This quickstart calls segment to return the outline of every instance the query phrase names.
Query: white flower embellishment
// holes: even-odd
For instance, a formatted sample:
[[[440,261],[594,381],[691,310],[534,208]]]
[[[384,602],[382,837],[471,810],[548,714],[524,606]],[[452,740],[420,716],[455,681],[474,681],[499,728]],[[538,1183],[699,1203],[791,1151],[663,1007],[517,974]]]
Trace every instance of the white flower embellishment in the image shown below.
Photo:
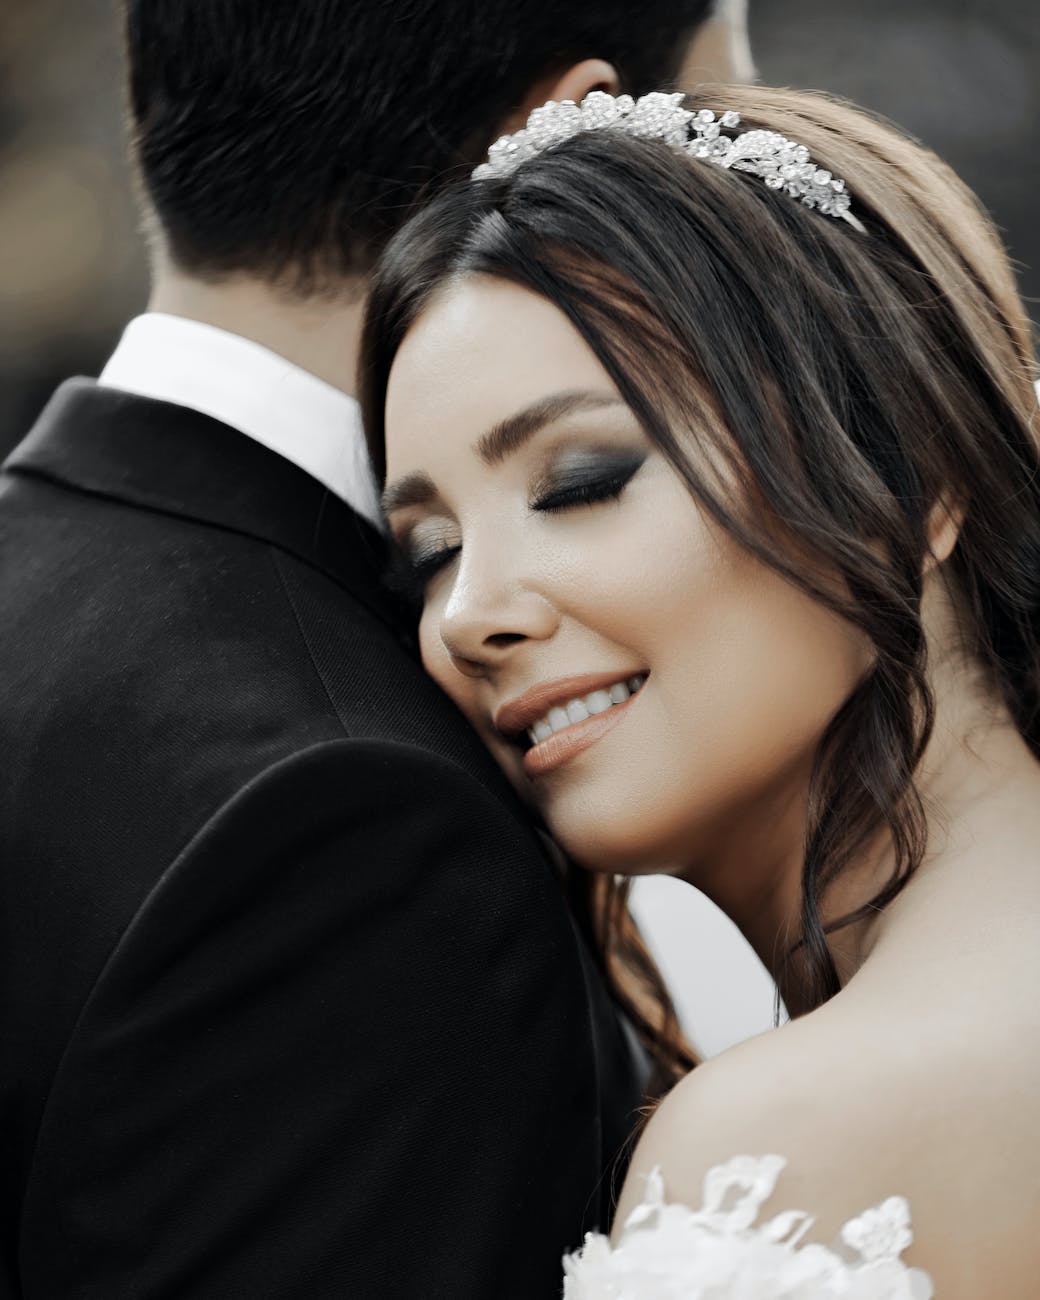
[[[912,1242],[907,1202],[895,1196],[847,1223],[841,1233],[847,1255],[803,1240],[814,1219],[801,1209],[782,1212],[763,1223],[756,1223],[761,1208],[774,1193],[786,1161],[778,1155],[759,1157],[739,1156],[709,1171],[703,1183],[703,1204],[700,1210],[666,1200],[663,1178],[657,1168],[648,1176],[644,1198],[627,1219],[616,1247],[600,1234],[589,1234],[581,1251],[565,1258],[564,1300],[742,1300],[930,1300],[934,1293],[928,1275],[903,1263],[900,1255]]]

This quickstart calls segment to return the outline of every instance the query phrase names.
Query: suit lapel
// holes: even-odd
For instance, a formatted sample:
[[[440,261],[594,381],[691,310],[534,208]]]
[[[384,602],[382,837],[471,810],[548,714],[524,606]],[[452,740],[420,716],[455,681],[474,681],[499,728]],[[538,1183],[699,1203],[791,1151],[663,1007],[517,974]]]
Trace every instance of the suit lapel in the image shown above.
[[[252,536],[289,552],[346,587],[385,620],[400,627],[404,614],[382,585],[388,554],[385,540],[367,521],[304,471],[241,432],[191,409],[102,387],[87,379],[74,379],[60,386],[27,438],[12,452],[3,467],[7,473],[35,475],[80,491],[107,497],[141,508]]]

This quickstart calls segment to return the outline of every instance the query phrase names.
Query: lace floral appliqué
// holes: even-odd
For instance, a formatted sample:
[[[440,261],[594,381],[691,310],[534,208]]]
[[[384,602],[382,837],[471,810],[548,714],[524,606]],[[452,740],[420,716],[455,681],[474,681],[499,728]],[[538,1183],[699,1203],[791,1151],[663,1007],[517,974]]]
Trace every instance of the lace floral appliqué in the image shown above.
[[[790,1210],[756,1226],[759,1210],[773,1193],[786,1160],[773,1155],[758,1158],[740,1156],[710,1170],[705,1179],[701,1210],[666,1202],[663,1178],[657,1168],[649,1175],[644,1199],[628,1217],[616,1248],[602,1235],[589,1233],[581,1250],[565,1258],[564,1300],[835,1300],[930,1300],[934,1293],[928,1274],[905,1265],[900,1256],[912,1241],[908,1203],[895,1196],[846,1223],[841,1232],[844,1253],[802,1240],[814,1221],[804,1211]]]

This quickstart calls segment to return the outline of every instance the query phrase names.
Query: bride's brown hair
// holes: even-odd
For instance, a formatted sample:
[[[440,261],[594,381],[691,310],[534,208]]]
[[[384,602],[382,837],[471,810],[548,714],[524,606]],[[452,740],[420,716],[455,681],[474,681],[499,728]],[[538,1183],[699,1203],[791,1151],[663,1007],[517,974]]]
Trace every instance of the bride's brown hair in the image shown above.
[[[938,158],[882,121],[822,95],[756,87],[704,88],[687,106],[739,111],[743,129],[769,127],[807,146],[816,164],[845,179],[863,234],[754,178],[690,159],[664,143],[603,132],[584,133],[524,164],[509,178],[465,184],[416,218],[389,247],[373,286],[363,349],[363,403],[372,456],[382,472],[385,386],[399,342],[436,291],[456,278],[479,273],[510,280],[546,297],[574,323],[646,430],[704,508],[748,550],[868,635],[874,664],[832,721],[816,754],[806,826],[800,933],[792,950],[801,1006],[816,1007],[840,988],[825,934],[891,901],[923,859],[927,826],[913,777],[933,725],[920,608],[930,512],[942,500],[964,510],[959,539],[948,566],[965,642],[1034,753],[1040,755],[1040,469],[1031,331],[999,240],[976,200]],[[822,923],[820,902],[829,884],[882,828],[894,846],[894,870],[886,886],[853,915]],[[644,990],[655,987],[615,883],[588,885],[606,969],[631,968]],[[667,1001],[654,1012],[639,1004],[644,1033],[663,1070],[675,1074],[691,1063]]]

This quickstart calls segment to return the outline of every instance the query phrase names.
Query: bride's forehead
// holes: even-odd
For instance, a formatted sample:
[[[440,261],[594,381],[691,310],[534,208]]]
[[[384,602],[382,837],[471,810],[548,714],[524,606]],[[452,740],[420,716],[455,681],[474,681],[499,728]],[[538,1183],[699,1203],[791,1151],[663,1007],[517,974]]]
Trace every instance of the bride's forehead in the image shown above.
[[[465,376],[470,383],[479,382],[482,374],[477,362],[499,368],[525,368],[525,357],[544,367],[560,356],[569,361],[584,355],[595,360],[584,340],[561,309],[544,297],[520,285],[486,276],[474,276],[446,285],[434,295],[408,331],[398,351],[391,374],[392,385],[404,369],[431,368]]]
[[[440,291],[408,331],[395,358],[388,384],[386,404],[386,432],[389,457],[404,449],[476,439],[512,414],[559,390],[610,385],[598,359],[561,311],[545,299],[522,287],[485,277],[473,277]]]

